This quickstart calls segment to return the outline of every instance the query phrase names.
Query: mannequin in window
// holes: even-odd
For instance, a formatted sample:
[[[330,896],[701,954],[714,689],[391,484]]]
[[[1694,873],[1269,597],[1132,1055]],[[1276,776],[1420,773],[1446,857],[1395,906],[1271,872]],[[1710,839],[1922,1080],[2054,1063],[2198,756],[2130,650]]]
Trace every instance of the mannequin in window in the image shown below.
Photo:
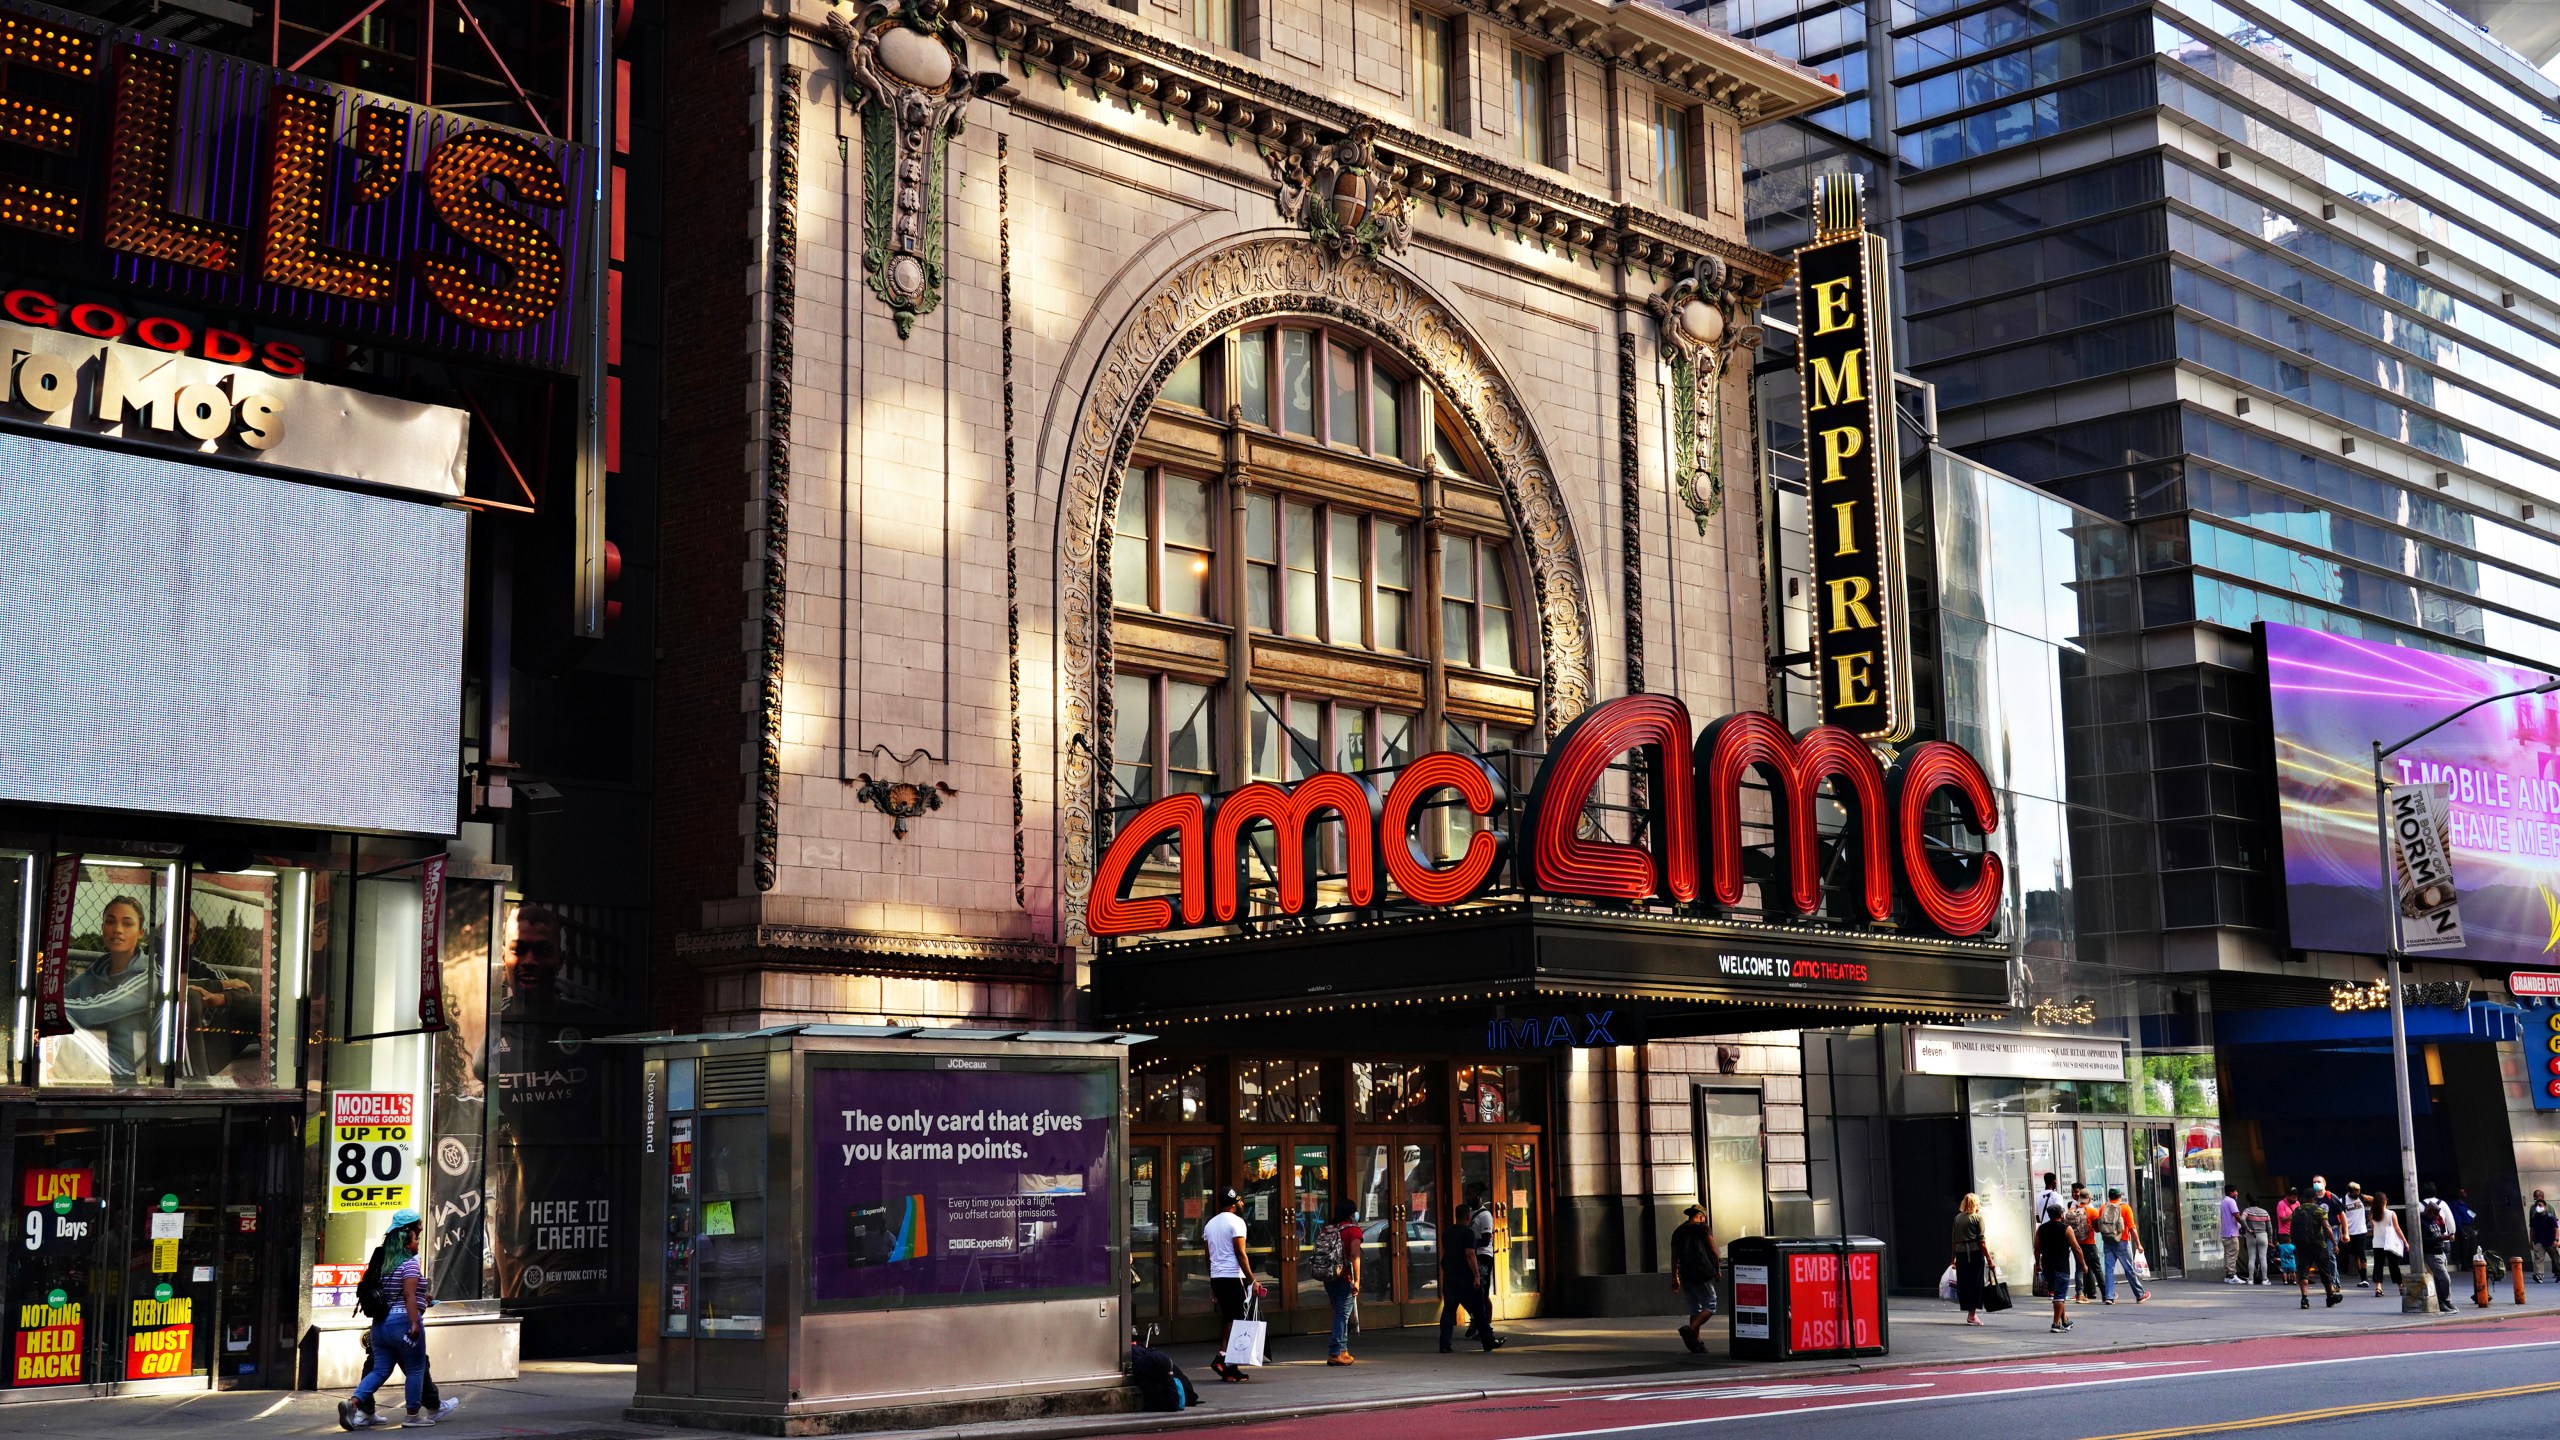
[[[151,1011],[157,988],[145,941],[149,927],[140,902],[120,895],[108,902],[100,918],[100,950],[64,984],[64,1003],[70,1018],[90,1043],[103,1049],[110,1083],[132,1083],[149,1052]]]

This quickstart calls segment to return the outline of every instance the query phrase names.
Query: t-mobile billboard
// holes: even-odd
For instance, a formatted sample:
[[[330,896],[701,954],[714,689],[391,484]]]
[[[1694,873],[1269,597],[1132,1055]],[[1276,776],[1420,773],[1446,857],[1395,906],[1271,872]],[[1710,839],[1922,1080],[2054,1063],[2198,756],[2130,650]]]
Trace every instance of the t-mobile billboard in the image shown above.
[[[1113,1187],[1114,1072],[1105,1067],[997,1069],[1012,1062],[936,1057],[932,1068],[811,1066],[811,1300],[823,1307],[832,1302],[890,1306],[1106,1292],[1116,1283]]]
[[[2268,623],[2263,626],[2292,944],[2297,948],[2378,953],[2387,939],[2371,776],[2372,744],[2392,744],[2476,700],[2546,682],[2541,672]],[[2466,946],[2430,953],[2431,958],[2505,964],[2541,963],[2560,946],[2560,696],[2525,696],[2482,707],[2385,761],[2389,784],[2442,784],[2451,800],[2450,847]]]

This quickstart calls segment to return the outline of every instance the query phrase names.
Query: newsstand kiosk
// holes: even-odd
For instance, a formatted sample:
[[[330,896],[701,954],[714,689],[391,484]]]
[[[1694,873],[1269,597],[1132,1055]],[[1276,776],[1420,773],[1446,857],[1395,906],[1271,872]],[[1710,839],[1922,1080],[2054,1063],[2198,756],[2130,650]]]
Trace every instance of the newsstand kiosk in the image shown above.
[[[643,1047],[643,1236],[634,1420],[777,1435],[931,1426],[1134,1409],[1125,1381],[1127,1226],[1123,1125],[1127,1046],[1147,1037],[1104,1032],[1028,1032],[809,1024],[739,1034],[616,1037]]]
[[[1725,1255],[1731,1268],[1730,1343],[1734,1359],[1773,1360],[1875,1356],[1890,1353],[1883,1281],[1884,1245],[1879,1239],[1856,1237],[1749,1237],[1734,1240]]]

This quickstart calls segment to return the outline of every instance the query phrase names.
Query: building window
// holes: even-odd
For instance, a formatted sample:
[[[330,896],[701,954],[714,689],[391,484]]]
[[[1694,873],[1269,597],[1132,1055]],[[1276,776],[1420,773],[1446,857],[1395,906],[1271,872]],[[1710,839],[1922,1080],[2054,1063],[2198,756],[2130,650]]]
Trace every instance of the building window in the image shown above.
[[[1502,543],[1457,535],[1443,535],[1441,550],[1442,657],[1446,662],[1506,673],[1515,671],[1512,589]]]
[[[1414,382],[1391,365],[1378,363],[1370,348],[1342,341],[1327,332],[1294,327],[1250,331],[1236,338],[1239,406],[1246,422],[1302,438],[1322,438],[1328,443],[1403,462],[1409,454],[1403,424],[1407,393]],[[1320,371],[1326,382],[1319,388],[1315,379]]]
[[[1422,124],[1446,129],[1450,128],[1451,90],[1452,25],[1450,19],[1416,7],[1411,13],[1409,98],[1412,117]]]
[[[1341,700],[1333,701],[1256,689],[1249,698],[1250,778],[1288,784],[1322,770],[1359,773],[1401,766],[1415,757],[1415,714]]]
[[[1210,618],[1214,547],[1208,481],[1159,469],[1133,467],[1125,473],[1115,516],[1112,561],[1115,606],[1197,618]]]
[[[1668,210],[1687,212],[1691,209],[1688,163],[1689,112],[1684,108],[1657,101],[1653,107],[1653,148],[1660,203]]]
[[[1231,49],[1242,50],[1241,10],[1238,0],[1191,0],[1192,33],[1196,38]]]
[[[1548,130],[1548,79],[1546,58],[1524,50],[1514,50],[1511,55],[1512,87],[1512,123],[1516,156],[1530,163],[1543,165],[1551,163]]]
[[[1158,396],[1158,400],[1196,409],[1203,408],[1205,370],[1205,352],[1194,354],[1182,361],[1168,377]]]
[[[1123,674],[1114,675],[1113,776],[1117,804],[1143,804],[1163,794],[1210,793],[1218,788],[1216,687],[1163,675]]]
[[[1414,559],[1412,525],[1403,521],[1256,492],[1246,497],[1247,620],[1253,629],[1402,654],[1410,649]]]

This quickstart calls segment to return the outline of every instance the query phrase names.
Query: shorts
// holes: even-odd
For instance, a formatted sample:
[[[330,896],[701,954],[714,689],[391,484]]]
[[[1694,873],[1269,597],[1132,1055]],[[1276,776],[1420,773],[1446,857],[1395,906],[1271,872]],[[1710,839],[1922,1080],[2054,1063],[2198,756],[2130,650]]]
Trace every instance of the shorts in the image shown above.
[[[2044,1274],[2045,1292],[2048,1296],[2058,1299],[2067,1299],[2073,1287],[2073,1272],[2066,1267],[2061,1269],[2047,1269]]]
[[[1689,1313],[1693,1315],[1714,1313],[1717,1305],[1717,1293],[1713,1282],[1701,1283],[1682,1283],[1681,1290]]]
[[[1210,1281],[1211,1292],[1222,1320],[1233,1321],[1245,1318],[1247,1288],[1243,1279],[1231,1277],[1213,1277]]]

